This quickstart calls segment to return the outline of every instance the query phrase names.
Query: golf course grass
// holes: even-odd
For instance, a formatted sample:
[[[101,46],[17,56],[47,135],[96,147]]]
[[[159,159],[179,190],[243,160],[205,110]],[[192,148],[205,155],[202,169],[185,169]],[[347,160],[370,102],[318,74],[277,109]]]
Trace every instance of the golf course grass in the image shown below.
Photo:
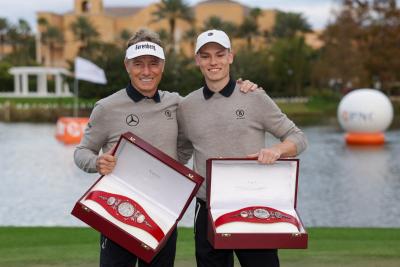
[[[308,228],[309,238],[309,248],[305,250],[279,250],[281,266],[297,267],[330,266],[396,267],[400,266],[400,229],[366,228]],[[0,267],[20,267],[24,266],[45,267],[49,266],[62,267],[66,266],[85,267],[93,267],[98,266],[98,252],[99,235],[96,231],[89,228],[43,227],[0,227]],[[179,228],[176,261],[176,267],[186,267],[195,266],[193,235],[193,228]]]

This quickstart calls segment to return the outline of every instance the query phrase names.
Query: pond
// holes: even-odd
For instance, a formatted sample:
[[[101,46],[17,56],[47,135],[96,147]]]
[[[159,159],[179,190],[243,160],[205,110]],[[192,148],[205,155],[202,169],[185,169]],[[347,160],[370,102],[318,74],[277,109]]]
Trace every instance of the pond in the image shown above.
[[[400,167],[398,163],[400,158],[400,130],[389,131],[386,135],[388,142],[382,147],[350,147],[345,145],[342,132],[334,127],[303,127],[310,143],[308,150],[300,156],[300,170],[298,190],[298,212],[306,226],[361,227],[400,227]],[[75,203],[96,180],[98,175],[85,173],[76,167],[73,161],[74,147],[61,144],[55,138],[55,124],[0,123],[0,150],[3,156],[0,162],[0,193],[2,200],[0,207],[0,226],[80,226],[85,225],[69,214]],[[180,224],[182,226],[193,226],[194,207],[192,202]]]

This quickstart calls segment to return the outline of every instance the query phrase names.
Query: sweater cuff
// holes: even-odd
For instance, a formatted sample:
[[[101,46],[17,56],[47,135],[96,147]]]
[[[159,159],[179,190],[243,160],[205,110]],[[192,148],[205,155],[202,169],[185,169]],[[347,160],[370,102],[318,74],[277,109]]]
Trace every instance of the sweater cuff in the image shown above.
[[[308,142],[306,138],[303,134],[293,134],[295,135],[291,135],[286,139],[292,142],[296,145],[296,154],[298,155],[304,151],[307,147],[308,146]]]

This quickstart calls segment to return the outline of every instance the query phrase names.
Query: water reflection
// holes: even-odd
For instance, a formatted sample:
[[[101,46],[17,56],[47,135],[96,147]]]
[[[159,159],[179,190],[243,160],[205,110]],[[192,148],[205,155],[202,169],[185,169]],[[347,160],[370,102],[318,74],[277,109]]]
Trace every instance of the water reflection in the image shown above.
[[[310,141],[310,148],[300,157],[301,162],[298,198],[298,210],[306,226],[347,226],[400,227],[400,168],[397,163],[400,152],[400,130],[387,133],[388,144],[380,148],[368,147],[347,147],[343,141],[343,134],[333,127],[309,127],[304,129]],[[72,158],[74,147],[61,145],[54,139],[55,127],[49,124],[0,124],[0,150],[3,155],[0,165],[0,170],[2,205],[0,205],[0,225],[60,225],[71,226],[83,224],[69,214],[76,200],[94,183],[98,176],[94,174],[89,175],[81,171],[74,164]],[[191,206],[180,224],[192,226],[194,206]]]
[[[399,131],[389,132],[387,135],[388,143],[381,147],[358,147],[345,145],[343,141],[343,134],[335,129],[324,127],[313,127],[304,129],[310,141],[310,148],[301,158],[301,172],[299,184],[299,209],[306,222],[310,225],[327,226],[359,226],[396,227],[400,226],[400,208],[397,203],[400,199],[400,169],[395,159],[400,151]]]

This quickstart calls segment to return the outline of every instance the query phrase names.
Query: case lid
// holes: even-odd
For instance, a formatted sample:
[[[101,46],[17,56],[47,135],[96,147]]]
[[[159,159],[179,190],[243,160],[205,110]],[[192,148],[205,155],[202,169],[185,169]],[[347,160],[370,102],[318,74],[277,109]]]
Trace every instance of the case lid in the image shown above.
[[[122,135],[114,154],[117,158],[117,163],[112,175],[116,176],[125,182],[126,186],[130,187],[133,191],[138,192],[144,197],[167,211],[176,218],[180,219],[204,179],[193,171],[178,162],[164,153],[133,134],[129,132]]]
[[[218,158],[220,159],[209,159],[207,163],[208,195],[210,208],[215,209],[234,209],[238,207],[254,206],[256,205],[263,206],[267,206],[283,210],[296,208],[298,167],[299,159],[282,159],[271,165],[261,164],[257,160],[249,159],[232,158],[228,159]]]

